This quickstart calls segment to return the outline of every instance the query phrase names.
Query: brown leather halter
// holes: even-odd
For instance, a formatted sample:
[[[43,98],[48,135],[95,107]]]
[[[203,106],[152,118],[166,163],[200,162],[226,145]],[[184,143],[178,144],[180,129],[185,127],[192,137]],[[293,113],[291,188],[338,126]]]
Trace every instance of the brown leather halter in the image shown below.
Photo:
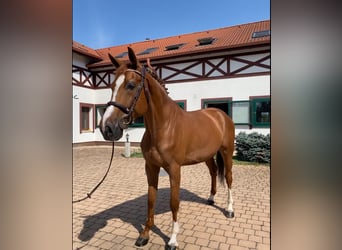
[[[119,125],[121,129],[127,129],[129,124],[133,123],[133,119],[132,115],[138,100],[141,94],[143,88],[144,88],[147,101],[149,102],[149,93],[147,85],[145,83],[145,79],[146,69],[144,66],[141,68],[141,72],[131,69],[125,70],[128,71],[135,72],[141,76],[141,82],[137,88],[134,98],[129,108],[121,104],[116,102],[110,101],[107,103],[107,107],[112,106],[116,107],[126,114],[126,115],[122,117],[119,121]]]

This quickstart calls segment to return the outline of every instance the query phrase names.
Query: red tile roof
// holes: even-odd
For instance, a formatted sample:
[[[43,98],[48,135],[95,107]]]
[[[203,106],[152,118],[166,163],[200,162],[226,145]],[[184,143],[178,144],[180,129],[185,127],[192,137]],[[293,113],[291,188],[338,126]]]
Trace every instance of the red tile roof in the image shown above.
[[[73,40],[72,49],[72,50],[81,54],[83,54],[92,57],[96,59],[102,60],[103,59],[96,51],[96,50],[90,48],[78,42],[74,41]]]
[[[262,21],[211,30],[181,35],[158,39],[148,40],[145,41],[99,49],[94,51],[104,60],[88,65],[90,67],[95,67],[111,65],[111,63],[108,57],[108,52],[115,57],[122,53],[127,51],[127,47],[129,46],[138,54],[149,48],[157,48],[157,49],[148,54],[142,55],[137,55],[138,58],[143,60],[148,58],[157,59],[183,55],[197,53],[203,53],[213,51],[223,50],[249,46],[270,44],[270,36],[266,36],[258,38],[252,38],[252,34],[255,32],[260,31],[270,30],[270,20]],[[206,38],[209,37],[215,38],[214,42],[209,45],[198,46],[198,39]],[[185,44],[178,49],[166,51],[165,47],[176,44]],[[120,59],[126,60],[127,56]]]

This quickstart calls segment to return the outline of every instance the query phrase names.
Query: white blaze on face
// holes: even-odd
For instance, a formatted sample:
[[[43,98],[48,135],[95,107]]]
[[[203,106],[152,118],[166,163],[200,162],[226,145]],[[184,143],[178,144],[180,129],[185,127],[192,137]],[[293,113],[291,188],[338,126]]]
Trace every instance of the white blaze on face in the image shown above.
[[[123,74],[122,74],[117,78],[116,82],[115,89],[114,89],[112,101],[115,102],[116,96],[121,85],[124,83],[125,79],[125,75]]]
[[[125,76],[126,75],[122,74],[116,79],[116,82],[114,90],[112,96],[112,102],[115,102],[118,91],[121,86],[125,81]],[[105,126],[107,119],[111,116],[114,111],[114,106],[108,106],[103,116],[102,123],[102,131],[105,131]]]

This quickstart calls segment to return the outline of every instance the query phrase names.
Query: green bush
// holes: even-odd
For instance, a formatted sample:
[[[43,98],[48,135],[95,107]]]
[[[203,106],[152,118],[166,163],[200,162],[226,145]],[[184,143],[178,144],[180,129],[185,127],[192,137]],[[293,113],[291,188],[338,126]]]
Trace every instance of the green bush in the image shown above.
[[[270,135],[265,135],[255,132],[248,134],[244,132],[240,132],[236,137],[236,149],[237,153],[236,156],[238,160],[245,161],[264,163],[270,163]]]

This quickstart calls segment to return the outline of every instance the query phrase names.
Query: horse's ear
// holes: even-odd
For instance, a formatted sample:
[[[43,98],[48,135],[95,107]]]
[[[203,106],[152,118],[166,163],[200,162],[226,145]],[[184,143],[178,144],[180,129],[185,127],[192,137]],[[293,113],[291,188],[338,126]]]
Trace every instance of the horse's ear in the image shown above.
[[[117,68],[121,65],[121,62],[117,59],[113,57],[109,52],[108,55],[113,65]]]
[[[131,47],[128,47],[128,55],[133,69],[137,69],[138,63],[139,63],[136,57],[135,53]]]

